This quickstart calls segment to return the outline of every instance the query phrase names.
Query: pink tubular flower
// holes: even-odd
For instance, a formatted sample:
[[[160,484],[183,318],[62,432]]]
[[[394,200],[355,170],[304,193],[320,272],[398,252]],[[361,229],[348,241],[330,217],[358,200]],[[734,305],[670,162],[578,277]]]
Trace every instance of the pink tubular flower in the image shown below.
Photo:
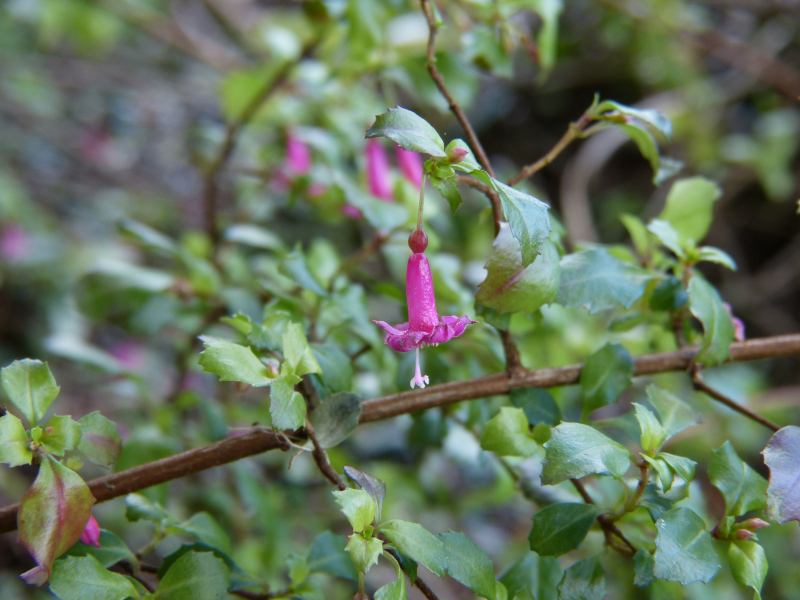
[[[390,169],[388,159],[385,151],[380,143],[377,139],[371,138],[367,140],[365,148],[365,159],[366,177],[368,188],[371,194],[381,199],[388,202],[393,200]]]
[[[100,535],[100,528],[94,516],[92,515],[86,525],[84,531],[80,536],[79,541],[85,544],[100,547],[99,539]]]
[[[745,327],[744,322],[733,314],[732,308],[730,304],[726,302],[723,302],[723,305],[731,317],[734,327],[734,339],[740,342],[745,340]]]
[[[423,170],[421,158],[417,152],[407,151],[396,144],[395,150],[397,161],[405,178],[417,188],[421,185],[423,174]]]
[[[291,131],[287,133],[286,146],[286,170],[289,177],[307,174],[311,170],[312,162],[310,150],[307,144],[296,136]]]
[[[449,316],[439,317],[436,307],[433,283],[429,263],[423,252],[427,246],[427,238],[422,230],[415,230],[408,241],[413,253],[408,262],[406,278],[406,289],[409,318],[409,322],[393,326],[381,321],[372,320],[387,332],[384,341],[393,349],[400,352],[416,351],[416,372],[410,383],[412,390],[416,385],[423,389],[429,382],[429,378],[421,374],[419,358],[419,348],[426,345],[438,345],[463,334],[467,325],[475,323],[467,317]]]

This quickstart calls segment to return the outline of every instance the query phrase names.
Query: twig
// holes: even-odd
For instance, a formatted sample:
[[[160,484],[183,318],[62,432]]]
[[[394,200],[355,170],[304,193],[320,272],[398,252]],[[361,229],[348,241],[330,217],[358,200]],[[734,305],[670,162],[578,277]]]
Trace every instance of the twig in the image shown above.
[[[622,548],[615,544],[611,543],[612,547],[624,554],[633,555],[637,552],[637,548],[628,540],[624,534],[613,522],[607,514],[600,514],[597,518],[598,523],[607,535],[607,540],[609,535],[615,536],[625,544],[626,548]],[[581,482],[577,479],[572,478],[570,481],[586,503],[594,506],[595,503]]]
[[[331,484],[335,486],[341,491],[347,489],[348,485],[332,466],[330,462],[327,454],[320,444],[317,437],[314,428],[307,419],[305,428],[309,439],[312,443],[313,447],[312,456],[318,468],[322,474]]]
[[[778,431],[781,427],[738,403],[711,387],[702,379],[700,365],[693,364],[691,370],[692,383],[697,390],[703,392],[715,400],[736,411],[752,420],[761,424],[774,431]]]
[[[486,195],[490,202],[492,209],[495,226],[495,237],[500,233],[500,225],[503,220],[503,214],[502,205],[499,196],[496,191],[491,188],[487,185],[471,177],[461,175],[456,177],[456,183],[462,183],[482,192]]]
[[[414,584],[428,600],[439,600],[437,596],[419,575],[417,575]],[[410,575],[405,570],[398,554],[393,548],[386,548],[386,551],[395,558],[403,571],[408,575]]]

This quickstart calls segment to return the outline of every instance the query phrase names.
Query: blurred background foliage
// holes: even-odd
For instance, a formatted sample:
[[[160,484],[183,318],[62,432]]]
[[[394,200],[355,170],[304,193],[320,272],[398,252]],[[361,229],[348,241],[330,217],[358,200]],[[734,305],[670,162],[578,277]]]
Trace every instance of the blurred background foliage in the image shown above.
[[[406,237],[415,218],[416,188],[403,178],[389,144],[394,203],[382,203],[367,191],[364,132],[378,113],[398,104],[420,113],[448,139],[464,136],[425,70],[428,27],[417,3],[404,0],[257,1],[242,0],[6,0],[0,14],[0,365],[26,356],[48,360],[62,389],[61,412],[78,417],[97,409],[120,424],[125,444],[117,471],[222,438],[232,429],[270,420],[263,392],[220,382],[197,367],[200,333],[239,339],[219,318],[241,312],[256,321],[282,310],[304,323],[328,364],[318,392],[349,388],[368,398],[406,388],[414,358],[384,350],[381,333],[368,319],[403,322]],[[684,163],[681,175],[702,174],[718,182],[723,192],[707,242],[728,251],[740,268],[734,273],[715,266],[703,269],[753,337],[800,331],[800,234],[797,225],[800,58],[800,4],[794,0],[457,0],[438,3],[445,26],[437,41],[438,66],[456,100],[464,107],[502,180],[545,154],[591,103],[594,95],[665,112],[674,122],[674,138],[661,152]],[[499,574],[526,552],[532,506],[469,432],[493,415],[502,399],[489,399],[366,426],[330,454],[336,468],[351,463],[387,481],[386,515],[418,521],[433,531],[463,530],[492,556]],[[232,539],[235,561],[279,588],[286,585],[286,556],[307,553],[315,537],[327,529],[347,532],[326,484],[306,455],[287,468],[287,456],[272,453],[144,491],[182,519],[207,510]],[[624,136],[610,129],[573,145],[529,182],[528,190],[552,205],[568,248],[594,243],[630,244],[619,216],[626,212],[648,219],[659,213],[669,184],[654,188],[649,164]],[[493,223],[484,198],[465,190],[465,203],[455,214],[431,191],[426,218],[440,314],[475,314],[474,296],[493,242]],[[635,355],[674,348],[671,334],[651,325],[620,332],[609,326],[616,315],[552,306],[510,318],[526,367],[579,363],[609,340],[620,342]],[[693,393],[684,376],[662,375],[650,379],[690,401],[703,414],[704,424],[680,436],[672,450],[700,462],[695,507],[711,527],[723,513],[722,499],[701,474],[711,449],[732,438],[740,455],[760,470],[765,431]],[[709,370],[707,380],[738,401],[756,403],[764,414],[784,424],[798,413],[797,360],[785,359]],[[493,327],[480,324],[447,348],[425,350],[426,371],[434,382],[454,381],[503,369],[503,349]],[[608,556],[609,598],[747,598],[725,571],[708,586],[655,583],[645,592],[630,587],[631,565],[622,557]],[[758,532],[771,563],[764,598],[800,598],[800,541],[795,524]],[[9,533],[0,538],[0,593],[4,599],[52,597],[47,591],[24,589],[15,577],[32,563]],[[126,521],[123,499],[97,506],[98,521],[137,549],[151,541],[151,527]],[[33,478],[32,469],[0,470],[0,503],[17,502]],[[293,173],[285,155],[288,137],[310,147],[311,167]],[[580,409],[577,388],[551,390],[567,420],[576,420]],[[352,596],[352,585],[325,578],[324,598]],[[447,598],[471,597],[458,583],[435,581]],[[595,531],[579,554],[600,550],[603,536]],[[369,577],[373,589],[392,577],[390,566]],[[174,535],[156,546],[163,557],[179,545]],[[624,395],[623,404],[642,396],[646,381]],[[518,465],[535,478],[538,460]],[[85,468],[86,479],[103,472]],[[347,286],[335,275],[350,273]]]

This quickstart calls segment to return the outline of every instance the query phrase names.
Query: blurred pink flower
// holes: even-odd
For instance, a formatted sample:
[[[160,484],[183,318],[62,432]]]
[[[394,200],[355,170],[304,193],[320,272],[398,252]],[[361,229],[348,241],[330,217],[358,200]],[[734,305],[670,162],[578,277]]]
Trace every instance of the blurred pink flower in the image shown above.
[[[398,163],[405,178],[417,188],[421,185],[423,174],[423,170],[421,158],[417,152],[407,151],[396,144],[395,151]]]
[[[84,530],[79,539],[81,543],[94,546],[99,548],[100,546],[99,540],[100,534],[100,529],[98,524],[93,515],[91,515],[86,525]]]
[[[722,302],[725,308],[731,317],[734,327],[734,339],[741,342],[745,340],[745,326],[742,320],[737,317],[733,314],[732,308],[730,304],[726,302]]]
[[[139,342],[132,340],[124,340],[114,345],[110,350],[111,355],[115,358],[118,364],[124,369],[128,371],[136,371],[141,369],[144,365],[146,358],[144,347]]]
[[[287,133],[286,146],[286,174],[290,177],[307,174],[311,170],[312,164],[311,152],[309,146],[290,131]]]
[[[387,202],[393,200],[393,194],[391,182],[391,174],[387,155],[383,147],[377,139],[371,138],[367,140],[365,148],[365,162],[367,186],[371,194]]]
[[[6,225],[3,229],[0,235],[0,258],[7,261],[12,262],[22,259],[30,252],[30,241],[28,233],[21,227],[17,225]]]
[[[342,213],[349,218],[354,220],[361,219],[363,215],[359,209],[351,204],[346,204],[341,207]]]

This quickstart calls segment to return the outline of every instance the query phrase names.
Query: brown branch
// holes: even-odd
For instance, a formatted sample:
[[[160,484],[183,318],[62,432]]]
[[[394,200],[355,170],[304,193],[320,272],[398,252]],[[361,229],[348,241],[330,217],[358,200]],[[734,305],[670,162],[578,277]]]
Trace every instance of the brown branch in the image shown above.
[[[613,535],[625,544],[625,547],[621,547],[610,542],[610,546],[624,554],[631,555],[635,555],[638,549],[628,540],[624,534],[613,522],[607,514],[600,514],[597,518],[598,523],[606,534],[606,539],[610,541],[609,536]],[[595,503],[579,479],[572,478],[570,481],[581,496],[586,504],[594,505]]]
[[[414,584],[428,600],[439,600],[437,596],[418,574],[414,582]],[[393,556],[404,572],[410,577],[407,571],[403,567],[403,563],[400,559],[396,550],[392,548],[386,548],[386,551],[392,556]]]
[[[716,401],[742,414],[750,419],[763,425],[773,431],[777,432],[781,427],[738,403],[711,387],[702,379],[700,366],[695,364],[691,369],[692,377],[692,383],[697,390],[706,394]]]
[[[455,116],[465,133],[469,144],[482,168],[493,177],[494,173],[482,146],[473,129],[466,115],[447,89],[443,77],[436,67],[435,48],[435,42],[438,26],[430,0],[422,0],[421,4],[429,26],[429,35],[426,66],[431,78],[448,103],[451,111]]]
[[[340,491],[347,489],[348,485],[332,466],[330,462],[327,454],[318,441],[315,431],[309,420],[306,420],[306,432],[313,446],[312,456],[319,470],[326,479]]]
[[[257,428],[240,436],[231,438],[87,482],[98,503],[274,449],[289,450],[289,435],[292,440],[303,441],[303,436],[293,432],[280,433]],[[507,373],[499,373],[462,381],[430,386],[424,389],[390,395],[363,402],[360,423],[372,422],[448,404],[507,393],[512,389],[527,387],[554,387],[578,383],[582,365],[528,370],[512,380]],[[730,344],[730,362],[756,360],[785,356],[800,355],[800,333],[756,339]],[[684,371],[690,366],[697,351],[697,347],[688,347],[677,351],[641,356],[634,359],[634,376],[641,376],[673,371]],[[18,504],[0,509],[0,534],[15,530]]]

